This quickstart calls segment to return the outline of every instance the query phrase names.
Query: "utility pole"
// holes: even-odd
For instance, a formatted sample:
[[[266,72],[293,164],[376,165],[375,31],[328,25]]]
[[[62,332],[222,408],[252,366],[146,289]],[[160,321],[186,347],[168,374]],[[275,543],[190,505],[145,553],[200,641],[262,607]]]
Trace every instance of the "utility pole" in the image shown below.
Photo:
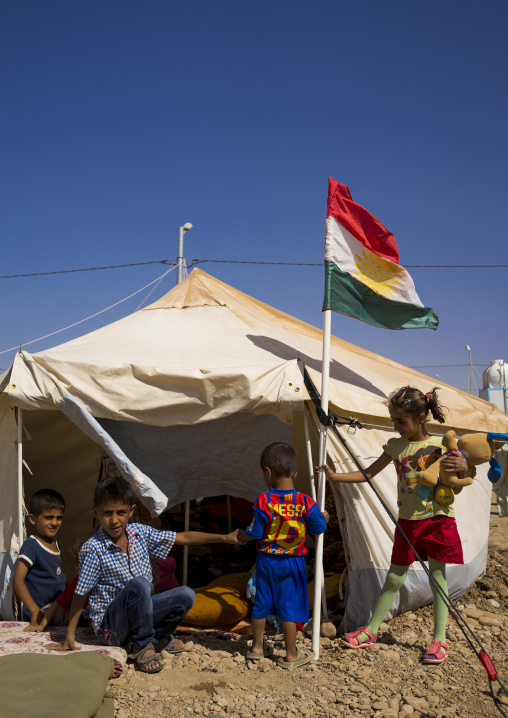
[[[469,354],[469,393],[473,395],[473,372],[471,358],[471,350],[469,345],[466,345],[465,347]]]
[[[185,261],[183,256],[184,234],[191,229],[192,229],[193,225],[187,221],[183,226],[179,227],[178,236],[178,245],[177,268],[177,283],[181,282],[183,278],[183,274]]]
[[[506,364],[503,360],[503,396],[504,412],[508,414],[507,405],[507,395],[506,378],[506,374],[505,370],[506,366]]]

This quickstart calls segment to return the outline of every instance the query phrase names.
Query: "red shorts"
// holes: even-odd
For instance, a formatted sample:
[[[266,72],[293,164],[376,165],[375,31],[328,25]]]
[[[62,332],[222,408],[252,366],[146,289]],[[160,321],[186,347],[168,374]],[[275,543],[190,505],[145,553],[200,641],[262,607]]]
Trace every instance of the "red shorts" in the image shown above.
[[[410,520],[399,518],[398,522],[411,544],[423,560],[430,558],[443,563],[464,564],[461,541],[457,529],[455,518],[440,515],[420,520]],[[415,554],[396,527],[394,538],[394,545],[391,560],[392,565],[408,566],[415,561]]]

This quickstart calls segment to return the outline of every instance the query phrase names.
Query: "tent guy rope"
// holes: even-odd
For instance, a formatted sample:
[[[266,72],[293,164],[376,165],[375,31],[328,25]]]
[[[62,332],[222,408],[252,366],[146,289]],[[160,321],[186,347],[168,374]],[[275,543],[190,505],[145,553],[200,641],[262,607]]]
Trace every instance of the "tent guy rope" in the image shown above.
[[[113,304],[91,315],[72,324],[28,342],[23,342],[22,345],[24,347],[52,336],[67,330],[87,321],[117,306],[143,291],[154,284],[159,282],[168,274],[175,269],[175,264],[163,274],[148,284],[137,290],[133,293]],[[0,351],[0,355],[18,349],[19,345],[2,351]],[[142,304],[146,301],[146,297]]]
[[[304,372],[305,385],[311,399],[315,405],[317,415],[321,425],[330,428],[337,437],[372,490],[392,522],[413,551],[416,558],[446,605],[451,615],[456,622],[470,647],[477,656],[487,672],[491,694],[495,704],[502,715],[506,716],[494,692],[492,684],[494,680],[499,683],[500,689],[508,697],[508,692],[504,685],[499,678],[496,668],[490,656],[473,630],[434,578],[421,557],[413,546],[396,519],[382,498],[342,435],[338,431],[336,424],[347,425],[355,430],[364,428],[356,419],[349,419],[337,415],[330,411],[325,412],[323,408],[323,401],[319,402],[319,394],[305,367]],[[320,453],[320,463],[323,463],[322,458]],[[474,642],[480,650],[476,650]]]

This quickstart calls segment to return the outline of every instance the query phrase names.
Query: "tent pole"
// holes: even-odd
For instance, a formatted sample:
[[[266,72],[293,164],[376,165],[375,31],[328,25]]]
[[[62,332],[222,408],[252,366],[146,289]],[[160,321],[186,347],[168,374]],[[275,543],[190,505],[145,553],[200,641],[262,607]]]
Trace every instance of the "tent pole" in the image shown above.
[[[304,405],[304,427],[306,444],[309,475],[310,494],[312,499],[316,502],[316,493],[314,477],[314,470],[312,456],[312,451],[310,439],[308,420],[307,411],[308,411],[306,405]],[[326,603],[326,595],[324,589],[324,575],[323,573],[322,590],[322,611],[324,616],[328,619],[328,611]]]
[[[308,420],[307,413],[307,408],[304,404],[304,426],[307,454],[308,468],[309,474],[310,494],[312,499],[316,502],[316,491],[314,477],[314,469],[313,465],[311,444],[309,432]]]
[[[232,533],[232,525],[231,504],[231,499],[230,495],[226,495],[227,513],[227,519],[228,533]]]
[[[183,560],[183,574],[182,579],[183,585],[187,585],[188,569],[188,555],[189,549],[188,544],[184,545]],[[190,502],[188,499],[185,503],[185,516],[184,529],[186,532],[189,531],[190,521]]]
[[[184,278],[183,273],[185,262],[183,255],[184,237],[185,233],[191,229],[193,225],[188,222],[178,228],[178,245],[177,268],[177,284],[181,282]],[[183,585],[187,585],[188,563],[188,545],[184,545],[183,558],[183,573],[182,577]],[[190,521],[190,501],[185,501],[185,519],[184,530],[188,532]]]
[[[323,533],[317,537],[316,545],[315,564],[314,601],[312,639],[312,648],[316,661],[319,656],[320,642],[321,614],[320,610],[323,578]],[[322,383],[321,390],[321,408],[328,415],[330,347],[331,327],[331,310],[324,310],[323,337]],[[327,427],[320,424],[319,455],[319,464],[325,464],[327,454],[326,449]],[[325,472],[320,470],[317,488],[317,502],[322,512],[324,508],[325,482]]]
[[[19,537],[18,542],[19,544],[18,551],[20,551],[24,538],[24,523],[23,500],[23,423],[22,410],[19,406],[17,412],[18,425],[17,448],[17,454],[18,504],[18,527]],[[20,602],[20,607],[21,615],[23,606]]]

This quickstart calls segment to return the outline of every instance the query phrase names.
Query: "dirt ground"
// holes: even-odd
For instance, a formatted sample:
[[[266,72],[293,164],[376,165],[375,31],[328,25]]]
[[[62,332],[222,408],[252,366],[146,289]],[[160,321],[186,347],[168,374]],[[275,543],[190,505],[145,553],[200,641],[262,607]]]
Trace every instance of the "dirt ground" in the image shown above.
[[[424,666],[419,658],[431,639],[432,607],[427,607],[398,617],[382,626],[382,638],[378,645],[359,651],[344,650],[336,639],[322,638],[319,661],[289,672],[275,665],[274,659],[283,653],[282,643],[274,642],[275,656],[254,663],[244,660],[249,636],[240,636],[235,640],[220,638],[204,631],[182,636],[187,648],[182,654],[167,657],[165,669],[160,674],[150,675],[139,673],[130,665],[121,677],[110,682],[110,689],[115,693],[115,718],[153,718],[159,716],[181,718],[193,715],[211,718],[250,718],[254,716],[292,717],[307,716],[371,716],[391,718],[410,715],[448,718],[452,716],[489,718],[500,716],[490,695],[486,672],[453,621],[449,621],[448,640],[451,657],[440,666]],[[500,518],[493,498],[487,572],[460,600],[457,605],[493,660],[503,683],[508,687],[508,653],[504,639],[508,621],[508,518]],[[310,647],[310,640],[306,638],[299,643]]]

